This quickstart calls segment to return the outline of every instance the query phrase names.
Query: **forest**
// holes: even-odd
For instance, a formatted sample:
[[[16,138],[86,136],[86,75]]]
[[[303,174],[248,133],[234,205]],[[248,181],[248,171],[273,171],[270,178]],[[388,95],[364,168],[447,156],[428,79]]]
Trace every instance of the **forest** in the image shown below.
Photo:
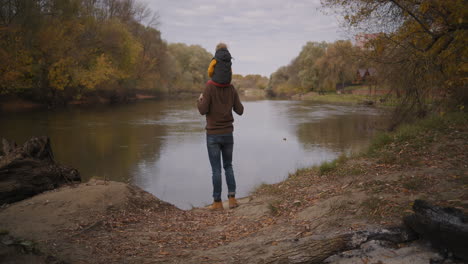
[[[317,42],[308,42],[297,57],[289,64],[280,68],[271,75],[268,87],[271,95],[288,95],[316,91],[333,91],[355,82],[358,69],[373,69],[376,73],[369,84],[387,89],[396,97],[401,98],[399,102],[400,110],[398,116],[403,118],[406,113],[414,113],[421,117],[435,109],[454,108],[462,108],[468,100],[466,85],[468,66],[466,59],[468,55],[467,46],[468,9],[464,0],[444,1],[397,1],[385,0],[381,1],[359,0],[321,0],[323,9],[335,13],[341,17],[349,35],[356,39],[355,43],[340,40],[333,43]]]
[[[467,81],[468,77],[468,0],[397,0],[243,1],[55,0],[0,0],[0,221],[0,263],[255,263],[259,264],[310,263],[346,264],[363,263],[468,264],[468,151]],[[167,42],[163,37],[158,7],[168,23],[181,22],[185,30],[175,27],[167,31],[184,36],[187,43],[217,39],[220,31],[239,35],[227,45],[248,45],[244,52],[234,52],[232,82],[241,100],[231,88],[222,87],[207,95],[200,94],[208,79],[207,67],[214,55],[201,46]],[[285,51],[302,46],[279,67],[268,77],[253,73],[241,76],[236,70],[242,63],[267,63],[266,57],[246,56],[249,50],[281,58],[279,50],[268,50],[252,32],[265,34],[268,45],[277,41]],[[326,37],[324,32],[330,30],[327,17],[335,15],[347,35],[345,41]],[[214,174],[236,173],[222,180],[222,196],[215,195]],[[225,112],[212,107],[204,117],[197,109],[197,102],[227,107]],[[231,101],[242,102],[245,113],[231,116]],[[209,130],[212,116],[225,116],[227,121],[213,120],[220,130]],[[152,11],[145,2],[159,5]],[[262,73],[265,68],[250,67]]]
[[[271,75],[268,89],[275,95],[288,95],[313,91],[336,91],[336,84],[349,84],[354,80],[357,69],[366,66],[360,55],[364,53],[364,51],[355,46],[349,41],[340,40],[333,43],[321,42],[309,42],[304,45],[299,55],[295,58],[286,66],[281,67]]]
[[[46,104],[50,106],[64,105],[73,101],[88,100],[98,97],[104,98],[112,102],[124,101],[138,93],[153,94],[172,94],[195,89],[203,84],[207,80],[206,69],[213,55],[198,45],[170,44],[161,39],[161,32],[156,29],[159,22],[157,13],[149,9],[146,4],[132,0],[1,0],[0,16],[0,96],[14,96]]]

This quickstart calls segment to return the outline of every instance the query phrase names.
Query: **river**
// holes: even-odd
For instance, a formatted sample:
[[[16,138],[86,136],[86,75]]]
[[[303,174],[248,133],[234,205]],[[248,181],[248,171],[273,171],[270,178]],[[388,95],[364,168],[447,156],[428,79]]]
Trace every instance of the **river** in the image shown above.
[[[211,174],[205,142],[204,117],[199,115],[194,101],[143,101],[126,105],[72,108],[53,111],[33,111],[0,113],[0,137],[12,139],[21,144],[32,136],[48,135],[51,139],[53,151],[58,162],[78,168],[84,181],[92,178],[105,179],[133,183],[161,199],[184,209],[206,205],[211,202]],[[257,186],[263,183],[275,183],[283,180],[296,169],[319,164],[324,161],[330,161],[342,153],[356,152],[367,146],[376,129],[384,127],[388,120],[381,110],[362,106],[324,104],[299,101],[279,101],[261,100],[244,102],[245,111],[243,116],[234,115],[235,121],[234,167],[239,197],[246,196]],[[223,197],[227,193],[223,178]]]

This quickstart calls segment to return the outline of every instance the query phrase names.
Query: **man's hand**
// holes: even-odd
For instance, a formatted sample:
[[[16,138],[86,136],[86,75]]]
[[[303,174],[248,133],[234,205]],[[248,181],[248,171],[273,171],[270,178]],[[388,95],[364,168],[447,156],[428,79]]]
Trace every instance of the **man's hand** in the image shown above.
[[[202,101],[203,99],[203,93],[201,93],[198,99],[198,101]]]

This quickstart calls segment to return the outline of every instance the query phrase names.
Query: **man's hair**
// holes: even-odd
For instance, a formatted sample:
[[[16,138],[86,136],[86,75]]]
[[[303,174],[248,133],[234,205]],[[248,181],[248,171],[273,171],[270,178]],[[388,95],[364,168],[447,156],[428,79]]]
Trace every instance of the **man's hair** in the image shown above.
[[[227,45],[224,43],[219,43],[218,45],[217,43],[216,50],[216,51],[223,48],[226,49],[227,49]]]

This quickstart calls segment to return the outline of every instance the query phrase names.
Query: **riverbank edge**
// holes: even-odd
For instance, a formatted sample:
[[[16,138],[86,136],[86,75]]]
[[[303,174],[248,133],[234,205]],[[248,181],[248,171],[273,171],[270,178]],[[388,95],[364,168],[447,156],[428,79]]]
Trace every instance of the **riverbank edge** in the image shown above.
[[[324,103],[352,104],[357,104],[370,106],[383,107],[383,108],[394,107],[398,105],[398,100],[390,96],[384,95],[353,94],[349,94],[329,93],[320,94],[315,92],[310,92],[306,94],[299,94],[291,96],[291,99],[296,100],[315,102]]]
[[[289,176],[285,181],[275,184],[263,185],[258,188],[248,197],[242,198],[241,208],[249,203],[253,200],[257,203],[262,203],[257,205],[267,209],[266,213],[270,215],[269,218],[276,218],[285,217],[289,214],[296,213],[305,201],[300,199],[294,200],[296,198],[291,194],[292,199],[284,197],[290,191],[295,192],[304,186],[297,184],[309,179],[324,179],[328,177],[334,180],[336,176],[341,177],[343,173],[352,175],[356,174],[363,175],[373,174],[372,170],[366,171],[366,167],[372,159],[379,161],[376,167],[383,167],[398,161],[392,160],[392,156],[387,147],[393,148],[415,143],[416,147],[428,143],[435,143],[432,141],[427,143],[425,138],[420,139],[422,134],[426,135],[428,139],[432,137],[431,134],[445,133],[450,129],[456,129],[461,126],[466,129],[468,117],[466,113],[456,113],[443,116],[433,116],[415,123],[401,126],[397,131],[390,133],[383,133],[376,136],[373,140],[369,148],[366,152],[354,155],[350,157],[343,156],[333,161],[317,166],[299,170]],[[389,204],[385,204],[382,200],[377,199],[379,204],[368,204],[371,210],[366,212],[367,216],[371,219],[374,224],[394,224],[397,219],[401,219],[401,216],[405,215],[410,207],[400,208],[396,211]],[[466,206],[466,201],[440,201],[453,206]],[[418,190],[416,185],[421,182],[416,181],[406,185],[410,189]],[[357,169],[353,166],[350,167],[347,165],[357,163],[366,165],[364,167],[360,166],[358,170],[354,171],[350,171],[350,169]],[[381,222],[382,218],[375,215],[375,211],[383,213],[385,217],[389,217],[383,222]],[[321,198],[329,196],[329,190],[325,190],[325,194],[318,194]],[[94,184],[83,183],[84,189],[88,189]],[[131,192],[127,194],[131,199],[133,195],[141,196],[141,194]],[[157,198],[153,196],[156,200],[152,202],[148,200],[148,204],[155,203],[160,203]],[[207,210],[204,208],[196,208],[190,211]],[[54,191],[58,193],[63,192],[67,188]],[[466,176],[461,175],[462,181],[466,181]],[[181,210],[174,209],[176,214],[180,214]],[[262,202],[263,197],[274,197],[266,199]],[[36,252],[48,252],[41,249]],[[7,230],[2,230],[1,234],[9,231]],[[412,153],[412,155],[417,155],[417,153]],[[459,188],[464,188],[461,184]],[[239,209],[225,211],[235,211]],[[347,183],[348,186],[353,183]],[[342,189],[348,187],[346,185]]]
[[[401,144],[411,140],[416,140],[419,135],[425,133],[434,133],[443,131],[451,124],[459,125],[463,124],[468,125],[468,113],[464,112],[454,112],[450,113],[433,114],[421,119],[413,120],[412,122],[400,124],[394,131],[382,131],[376,134],[372,139],[368,147],[360,152],[341,155],[334,160],[322,162],[321,164],[299,169],[289,175],[284,181],[274,184],[263,184],[251,193],[254,194],[264,188],[270,189],[274,185],[286,183],[289,180],[295,176],[310,173],[318,174],[321,176],[325,176],[331,172],[339,170],[347,162],[351,162],[355,159],[376,159],[380,158],[382,149],[389,145]],[[422,145],[426,142],[418,142],[417,145]],[[382,154],[387,155],[388,153]]]
[[[74,100],[62,105],[49,106],[46,102],[42,103],[15,96],[5,96],[0,98],[0,112],[7,112],[24,111],[42,109],[48,109],[57,110],[69,107],[86,107],[91,106],[114,105],[133,103],[148,100],[184,100],[192,98],[196,99],[200,92],[198,91],[193,91],[187,92],[183,91],[169,94],[161,93],[162,94],[147,93],[137,93],[133,96],[121,100],[113,101],[111,99],[99,96],[95,96],[84,99]]]

